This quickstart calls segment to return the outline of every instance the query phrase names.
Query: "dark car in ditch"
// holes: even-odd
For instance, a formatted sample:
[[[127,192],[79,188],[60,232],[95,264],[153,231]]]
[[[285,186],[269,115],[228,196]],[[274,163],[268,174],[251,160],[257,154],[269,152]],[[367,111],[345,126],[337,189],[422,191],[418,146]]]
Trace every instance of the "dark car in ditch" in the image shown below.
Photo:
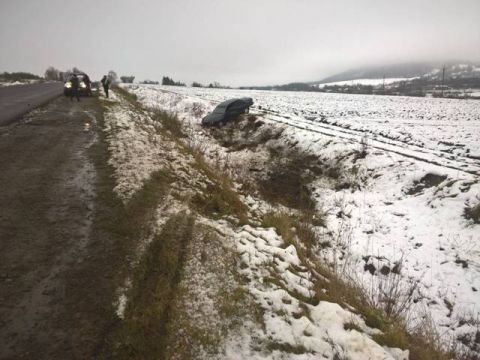
[[[202,119],[202,126],[219,126],[223,125],[241,115],[249,112],[249,108],[253,105],[253,99],[248,97],[238,98],[228,100],[221,103],[215,108],[213,112],[209,114]]]
[[[92,92],[91,87],[91,83],[90,79],[87,74],[83,73],[76,73],[75,75],[77,76],[79,85],[78,90],[78,94],[81,95],[90,96]],[[64,95],[69,96],[72,94],[72,78],[74,74],[70,74],[64,84]]]

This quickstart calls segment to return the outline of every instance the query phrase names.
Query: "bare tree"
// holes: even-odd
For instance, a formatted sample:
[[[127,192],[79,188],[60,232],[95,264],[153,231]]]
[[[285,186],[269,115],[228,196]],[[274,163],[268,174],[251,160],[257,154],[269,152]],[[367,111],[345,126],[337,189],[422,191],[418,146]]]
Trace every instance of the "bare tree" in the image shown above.
[[[111,69],[108,73],[108,77],[112,83],[117,83],[118,81],[118,76],[116,72],[112,70]]]
[[[60,71],[52,66],[51,66],[49,67],[48,67],[44,74],[44,78],[47,80],[56,81],[60,81],[62,80],[61,73]]]
[[[121,76],[120,79],[122,83],[133,83],[133,82],[135,78],[135,76],[131,75],[133,76]]]

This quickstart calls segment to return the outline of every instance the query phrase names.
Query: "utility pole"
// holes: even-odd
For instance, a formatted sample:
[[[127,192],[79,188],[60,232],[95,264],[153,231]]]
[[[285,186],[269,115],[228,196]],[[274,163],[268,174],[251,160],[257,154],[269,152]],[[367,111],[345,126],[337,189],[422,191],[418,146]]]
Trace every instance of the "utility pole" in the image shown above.
[[[441,94],[442,99],[444,95],[444,87],[445,71],[445,65],[443,66],[442,79]]]

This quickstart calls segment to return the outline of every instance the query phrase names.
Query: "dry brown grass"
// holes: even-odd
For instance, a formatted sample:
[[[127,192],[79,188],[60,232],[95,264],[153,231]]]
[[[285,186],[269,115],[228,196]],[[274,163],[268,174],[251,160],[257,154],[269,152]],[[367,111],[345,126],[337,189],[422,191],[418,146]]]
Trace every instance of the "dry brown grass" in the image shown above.
[[[164,130],[169,132],[171,137],[172,136],[177,139],[183,139],[187,137],[184,131],[183,126],[181,122],[175,114],[171,114],[167,112],[155,109],[151,111],[153,120],[159,122]]]
[[[312,194],[309,186],[314,177],[310,169],[316,158],[306,153],[295,150],[291,150],[286,154],[271,151],[271,162],[267,177],[259,180],[258,185],[258,189],[265,199],[274,203],[278,203],[291,208],[302,210],[310,210],[315,208],[315,203],[312,199]]]
[[[479,224],[480,224],[480,203],[474,206],[468,207],[465,208],[464,213],[465,218],[473,220],[474,223]]]
[[[218,128],[214,127],[210,128],[210,134],[217,140],[220,145],[229,149],[229,151],[239,151],[245,149],[254,149],[261,145],[263,145],[273,139],[278,139],[283,131],[283,129],[265,126],[263,121],[256,115],[251,114],[249,115],[241,115],[236,120],[228,122],[225,126]]]
[[[201,153],[195,149],[189,149],[195,160],[194,167],[209,179],[211,182],[202,193],[197,193],[192,199],[192,204],[196,210],[207,217],[220,218],[228,215],[232,215],[239,219],[240,223],[244,224],[248,222],[248,208],[241,200],[237,192],[233,187],[233,183],[228,174],[219,169],[217,169],[207,163]]]
[[[137,102],[137,96],[134,94],[126,90],[119,86],[112,86],[112,90],[113,90],[117,93],[123,98],[127,100],[128,102],[133,103],[133,104]]]
[[[294,221],[294,217],[290,214],[286,212],[282,212],[276,213],[272,212],[264,215],[262,219],[262,226],[275,228],[278,234],[281,235],[286,244],[290,245],[295,243]]]
[[[266,227],[273,227],[288,245],[294,245],[303,264],[310,268],[314,277],[314,284],[315,296],[311,299],[303,299],[308,303],[326,301],[337,303],[346,308],[353,309],[362,316],[369,327],[380,329],[384,333],[374,336],[375,341],[384,346],[397,347],[410,350],[411,358],[420,360],[435,359],[441,360],[448,359],[451,354],[444,352],[440,346],[439,338],[434,335],[433,328],[424,326],[412,332],[408,331],[404,317],[413,299],[411,295],[414,289],[404,284],[399,276],[379,285],[375,294],[367,293],[356,280],[345,278],[345,274],[339,273],[320,260],[313,251],[318,244],[322,243],[322,239],[316,234],[312,225],[301,221],[303,219],[284,212],[282,213],[269,213],[264,216],[262,225]],[[266,280],[282,285],[273,277]]]

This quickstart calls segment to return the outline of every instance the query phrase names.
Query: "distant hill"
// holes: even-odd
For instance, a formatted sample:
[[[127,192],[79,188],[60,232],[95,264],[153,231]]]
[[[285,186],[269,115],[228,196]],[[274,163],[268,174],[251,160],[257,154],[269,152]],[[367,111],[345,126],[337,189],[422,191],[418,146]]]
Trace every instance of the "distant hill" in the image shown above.
[[[453,62],[442,63],[411,63],[365,67],[350,70],[313,82],[306,83],[298,82],[280,85],[262,86],[254,86],[240,87],[244,89],[287,91],[324,92],[359,94],[398,95],[413,96],[471,97],[471,93],[478,93],[474,89],[480,89],[480,63],[474,63],[469,61]],[[443,69],[445,65],[445,77],[443,81]]]
[[[311,82],[308,84],[315,85],[343,81],[363,79],[372,79],[391,78],[409,78],[418,77],[437,78],[441,75],[444,64],[446,68],[446,78],[457,78],[480,77],[480,64],[467,61],[452,61],[444,63],[434,62],[412,63],[395,64],[391,65],[371,66],[353,69],[330,76],[318,81]]]

